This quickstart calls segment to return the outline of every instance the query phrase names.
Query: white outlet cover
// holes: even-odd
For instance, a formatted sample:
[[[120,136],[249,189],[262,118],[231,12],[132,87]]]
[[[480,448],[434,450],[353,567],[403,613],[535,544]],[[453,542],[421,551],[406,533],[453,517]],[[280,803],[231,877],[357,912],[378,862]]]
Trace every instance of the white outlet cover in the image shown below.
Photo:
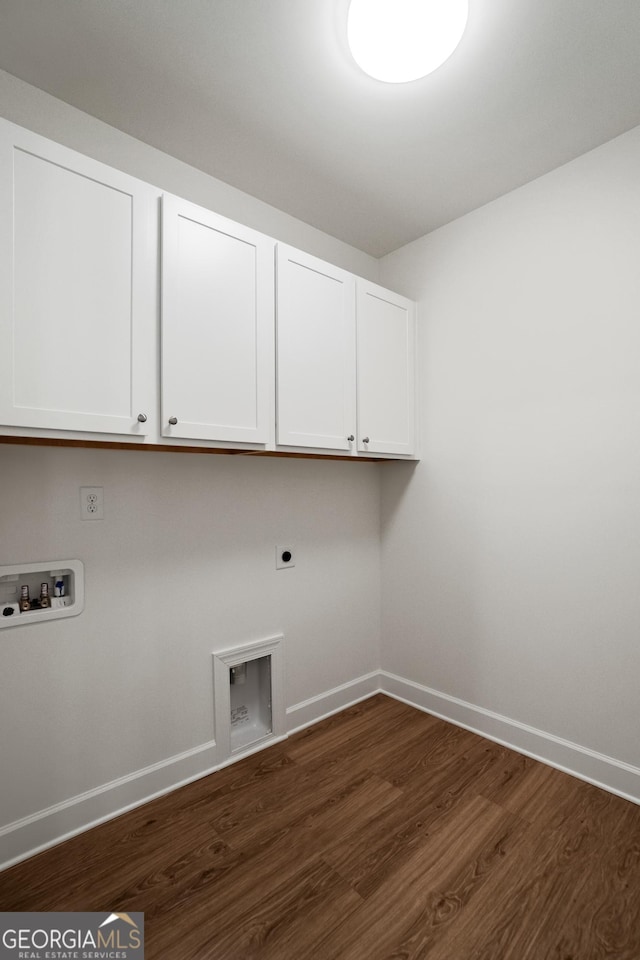
[[[104,520],[104,491],[102,487],[80,487],[80,500],[81,518],[84,520]]]
[[[276,546],[276,569],[285,569],[295,567],[296,559],[295,547],[291,544],[287,546]],[[287,554],[291,555],[289,559],[283,559]]]

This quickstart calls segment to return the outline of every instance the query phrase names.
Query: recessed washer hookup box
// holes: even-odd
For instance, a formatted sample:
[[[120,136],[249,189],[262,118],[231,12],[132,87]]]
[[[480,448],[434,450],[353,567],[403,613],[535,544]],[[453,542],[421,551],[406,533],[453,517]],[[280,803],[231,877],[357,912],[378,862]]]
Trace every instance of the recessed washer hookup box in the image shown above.
[[[0,629],[37,623],[46,620],[77,616],[84,609],[84,567],[80,559],[35,562],[0,566]]]

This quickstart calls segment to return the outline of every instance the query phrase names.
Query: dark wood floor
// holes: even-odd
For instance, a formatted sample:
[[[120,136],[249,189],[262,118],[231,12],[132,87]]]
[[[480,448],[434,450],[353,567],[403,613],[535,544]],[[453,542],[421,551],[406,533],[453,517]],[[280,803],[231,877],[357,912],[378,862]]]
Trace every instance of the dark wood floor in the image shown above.
[[[640,807],[383,696],[376,696],[245,760],[86,833],[0,874],[0,910],[144,911],[147,960],[384,960],[601,960],[640,960]]]

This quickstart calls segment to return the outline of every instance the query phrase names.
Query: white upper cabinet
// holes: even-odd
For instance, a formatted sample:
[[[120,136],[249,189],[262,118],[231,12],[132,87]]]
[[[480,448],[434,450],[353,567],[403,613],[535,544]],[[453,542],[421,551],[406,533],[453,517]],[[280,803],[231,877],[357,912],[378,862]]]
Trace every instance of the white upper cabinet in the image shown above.
[[[415,452],[415,397],[414,374],[415,352],[415,304],[409,300],[364,280],[357,280],[357,348],[358,450],[364,453],[412,456]]]
[[[344,270],[138,180],[0,118],[0,434],[76,440],[137,441],[180,447],[196,444],[257,451],[310,452],[329,455],[414,457],[414,303]]]
[[[180,199],[164,195],[162,215],[162,435],[166,437],[263,445],[270,439],[274,356],[274,240]]]
[[[340,451],[363,455],[409,457],[415,455],[415,397],[414,374],[415,350],[415,305],[407,299],[280,243],[277,255],[277,441],[279,445]]]
[[[99,432],[144,437],[152,421],[152,355],[156,308],[154,280],[157,268],[157,193],[147,185],[5,121],[0,122],[0,424],[10,427]]]
[[[277,255],[277,444],[355,452],[356,404],[355,278],[350,274],[313,257],[278,243]]]

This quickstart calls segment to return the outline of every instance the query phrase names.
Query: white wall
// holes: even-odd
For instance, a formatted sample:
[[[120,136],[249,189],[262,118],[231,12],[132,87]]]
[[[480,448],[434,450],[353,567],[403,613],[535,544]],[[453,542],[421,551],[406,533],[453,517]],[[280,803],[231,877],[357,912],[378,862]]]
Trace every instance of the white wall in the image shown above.
[[[386,466],[383,476],[383,667],[439,692],[635,766],[640,765],[637,686],[640,667],[640,134],[639,128],[387,257],[381,264],[381,282],[419,300],[422,462],[413,470],[402,464]]]
[[[376,464],[0,445],[0,564],[79,558],[85,563],[86,605],[81,616],[1,631],[0,755],[2,825],[214,740],[212,651],[284,633],[286,646],[286,705],[294,705],[377,669],[379,662],[380,607],[379,474]],[[105,521],[80,520],[79,486],[103,485],[105,494]],[[275,570],[275,546],[293,541],[298,559],[294,569]]]

